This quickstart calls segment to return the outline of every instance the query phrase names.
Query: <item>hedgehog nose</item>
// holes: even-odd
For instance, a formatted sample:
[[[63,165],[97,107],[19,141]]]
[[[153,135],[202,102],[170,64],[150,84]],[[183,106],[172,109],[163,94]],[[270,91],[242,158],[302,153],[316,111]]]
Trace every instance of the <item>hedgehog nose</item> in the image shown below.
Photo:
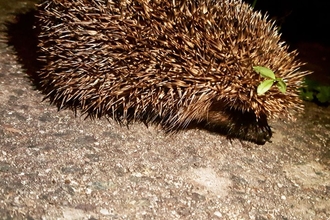
[[[263,138],[258,139],[256,140],[256,144],[260,145],[264,145],[269,139]]]
[[[272,136],[272,132],[269,126],[265,127],[264,129],[260,130],[260,132],[257,136],[256,141],[255,139],[256,144],[260,145],[264,145],[267,142],[269,142]]]

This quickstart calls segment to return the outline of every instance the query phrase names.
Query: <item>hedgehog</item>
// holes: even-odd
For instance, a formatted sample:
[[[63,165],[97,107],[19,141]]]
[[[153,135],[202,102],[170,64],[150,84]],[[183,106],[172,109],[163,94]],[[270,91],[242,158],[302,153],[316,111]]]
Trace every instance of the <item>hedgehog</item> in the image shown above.
[[[231,139],[235,138],[261,144],[271,140],[272,132],[267,120],[283,117],[294,120],[294,113],[303,109],[298,90],[304,76],[309,72],[300,70],[303,65],[297,58],[297,51],[289,51],[289,46],[282,40],[275,23],[240,0],[51,0],[47,0],[37,6],[36,27],[38,34],[38,60],[41,66],[37,73],[40,79],[41,88],[46,98],[60,109],[71,108],[93,118],[108,117],[122,124],[128,124],[134,121],[140,121],[146,124],[155,123],[161,126],[166,132],[175,132],[193,125],[201,125],[207,129],[221,133]],[[261,75],[253,70],[253,66],[263,66],[272,70],[285,81],[287,88],[285,94],[273,87],[263,95],[257,94],[257,87],[263,79]]]

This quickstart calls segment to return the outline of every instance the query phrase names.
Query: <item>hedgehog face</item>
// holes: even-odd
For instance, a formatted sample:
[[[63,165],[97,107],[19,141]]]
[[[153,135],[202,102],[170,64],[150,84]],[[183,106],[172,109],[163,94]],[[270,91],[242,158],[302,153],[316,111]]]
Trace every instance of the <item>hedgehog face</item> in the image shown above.
[[[267,122],[267,117],[263,114],[257,118],[254,112],[244,112],[236,110],[224,109],[220,111],[217,109],[216,111],[212,110],[209,112],[206,125],[212,131],[226,134],[228,138],[238,138],[244,140],[250,141],[259,144],[264,144],[272,138],[272,133],[270,128]]]

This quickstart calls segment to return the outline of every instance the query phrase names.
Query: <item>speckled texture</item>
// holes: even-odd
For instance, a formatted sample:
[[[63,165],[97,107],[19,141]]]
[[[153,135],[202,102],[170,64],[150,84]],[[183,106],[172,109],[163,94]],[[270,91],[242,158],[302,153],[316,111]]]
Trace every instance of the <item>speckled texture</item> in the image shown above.
[[[328,219],[330,215],[330,134],[330,109],[308,104],[305,115],[298,118],[297,122],[276,121],[270,122],[275,132],[272,143],[261,146],[235,140],[228,142],[224,137],[201,130],[190,129],[168,137],[154,126],[148,128],[141,124],[134,124],[129,127],[121,127],[112,121],[84,119],[67,110],[59,112],[46,101],[41,102],[43,96],[32,86],[11,47],[7,47],[1,42],[0,49],[0,211],[2,219],[205,219]]]

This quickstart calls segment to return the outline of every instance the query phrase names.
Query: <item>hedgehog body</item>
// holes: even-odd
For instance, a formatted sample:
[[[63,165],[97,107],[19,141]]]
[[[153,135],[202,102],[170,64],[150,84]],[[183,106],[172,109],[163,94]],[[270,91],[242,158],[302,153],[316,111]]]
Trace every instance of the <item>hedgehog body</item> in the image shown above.
[[[39,60],[42,66],[39,72],[41,86],[48,98],[60,108],[74,107],[93,117],[109,116],[120,122],[139,120],[146,122],[156,122],[170,132],[187,127],[190,123],[201,123],[210,128],[219,129],[228,135],[262,144],[269,140],[272,133],[266,119],[282,116],[291,117],[291,110],[301,110],[297,89],[305,72],[298,70],[302,65],[296,58],[296,52],[288,52],[288,47],[282,42],[274,24],[239,0],[173,0],[169,1],[155,0],[47,0],[38,6],[37,25],[39,32]],[[265,66],[271,69],[286,82],[287,90],[284,94],[274,87],[262,96],[257,95],[257,87],[263,79],[253,70],[253,66]]]

